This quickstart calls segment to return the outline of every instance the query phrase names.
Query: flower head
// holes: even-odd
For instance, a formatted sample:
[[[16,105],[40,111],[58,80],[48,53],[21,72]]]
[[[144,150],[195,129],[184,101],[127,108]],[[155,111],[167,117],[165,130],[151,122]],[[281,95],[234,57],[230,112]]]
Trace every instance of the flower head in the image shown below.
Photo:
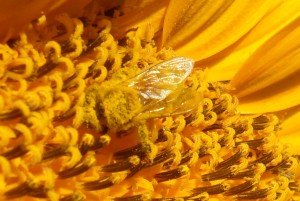
[[[47,8],[47,1],[27,7],[45,13],[34,12],[22,21],[12,21],[13,32],[5,37],[6,43],[0,44],[1,65],[0,74],[0,151],[1,169],[0,186],[2,199],[67,201],[88,200],[227,200],[299,200],[299,176],[298,127],[294,120],[299,118],[297,97],[291,92],[297,92],[297,73],[299,45],[297,41],[299,15],[297,2],[249,1],[132,1],[100,1],[83,2],[76,7],[67,1]],[[18,22],[25,26],[28,20],[34,20],[15,37]],[[193,62],[182,65],[184,61],[191,61],[180,56],[192,58],[196,62],[192,71],[186,70]],[[273,19],[280,14],[277,24]]]

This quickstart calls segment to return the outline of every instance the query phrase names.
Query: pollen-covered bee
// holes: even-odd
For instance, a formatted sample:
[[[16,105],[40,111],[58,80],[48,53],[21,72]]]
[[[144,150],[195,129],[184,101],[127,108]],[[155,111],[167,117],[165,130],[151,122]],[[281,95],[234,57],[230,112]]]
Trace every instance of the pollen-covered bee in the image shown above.
[[[191,73],[193,69],[194,63],[193,59],[182,57],[176,57],[153,66],[130,78],[124,80],[117,78],[111,79],[100,84],[93,84],[87,91],[84,104],[81,111],[83,121],[86,123],[99,130],[104,125],[116,131],[123,131],[135,126],[139,127],[142,124],[148,119],[160,117],[164,117],[173,115],[184,114],[194,109],[197,105],[199,97],[193,90],[185,86],[185,80]],[[142,143],[146,144],[148,136],[140,128],[139,133]]]

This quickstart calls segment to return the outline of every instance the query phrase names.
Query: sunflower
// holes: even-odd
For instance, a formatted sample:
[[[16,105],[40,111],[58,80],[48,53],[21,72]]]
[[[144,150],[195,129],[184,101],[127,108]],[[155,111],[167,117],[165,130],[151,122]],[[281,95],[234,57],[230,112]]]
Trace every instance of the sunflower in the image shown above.
[[[299,128],[296,123],[299,118],[298,73],[300,6],[298,1],[189,1],[150,0],[106,1],[102,0],[70,1],[63,0],[54,2],[44,1],[4,1],[1,6],[0,83],[0,161],[1,170],[0,179],[1,199],[68,201],[95,200],[135,201],[142,200],[170,201],[181,200],[299,200]]]

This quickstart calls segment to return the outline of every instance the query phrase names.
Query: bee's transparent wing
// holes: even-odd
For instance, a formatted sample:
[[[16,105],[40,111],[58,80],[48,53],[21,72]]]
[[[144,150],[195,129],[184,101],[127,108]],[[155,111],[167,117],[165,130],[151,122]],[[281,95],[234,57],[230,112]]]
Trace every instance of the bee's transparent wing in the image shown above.
[[[189,96],[194,96],[190,93],[183,89],[183,85],[185,80],[189,76],[192,71],[194,65],[194,61],[192,59],[184,57],[178,57],[171,59],[153,66],[147,69],[128,81],[126,85],[136,89],[140,95],[140,99],[143,105],[142,113],[150,113],[156,116],[163,116],[170,115],[166,113],[173,113],[178,110],[185,111],[190,110],[192,99],[188,99]]]
[[[193,110],[197,109],[200,103],[203,98],[202,94],[190,88],[184,88],[177,92],[173,92],[176,94],[172,94],[169,96],[171,97],[166,99],[168,107],[164,109],[164,114],[158,115],[160,116],[164,116],[175,115],[184,114],[192,111]],[[155,107],[152,108],[153,112],[149,110],[149,113],[158,113],[156,112],[160,110],[158,109],[163,107],[160,105],[165,103],[161,102],[158,102]],[[149,115],[152,116],[157,116],[155,115]]]
[[[141,101],[146,104],[164,99],[177,89],[183,82],[188,76],[191,72],[193,68],[194,62],[192,59],[184,57],[175,57],[175,58],[168,60],[153,66],[145,70],[139,74],[135,77],[129,80],[128,86],[133,87],[140,93]]]

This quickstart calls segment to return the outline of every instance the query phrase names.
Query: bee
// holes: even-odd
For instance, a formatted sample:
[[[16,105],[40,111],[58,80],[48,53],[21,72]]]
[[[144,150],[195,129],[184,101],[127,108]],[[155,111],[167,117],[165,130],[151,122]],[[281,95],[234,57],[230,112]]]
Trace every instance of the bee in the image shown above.
[[[99,130],[104,126],[116,131],[125,131],[133,127],[138,127],[138,131],[142,143],[146,148],[149,143],[148,137],[145,131],[145,122],[149,119],[176,115],[188,113],[196,108],[200,97],[195,91],[185,86],[185,81],[192,71],[195,63],[192,59],[184,57],[176,57],[152,66],[144,70],[131,78],[125,79],[119,75],[111,79],[100,84],[94,84],[87,90],[84,104],[81,111],[83,120],[88,124]]]

